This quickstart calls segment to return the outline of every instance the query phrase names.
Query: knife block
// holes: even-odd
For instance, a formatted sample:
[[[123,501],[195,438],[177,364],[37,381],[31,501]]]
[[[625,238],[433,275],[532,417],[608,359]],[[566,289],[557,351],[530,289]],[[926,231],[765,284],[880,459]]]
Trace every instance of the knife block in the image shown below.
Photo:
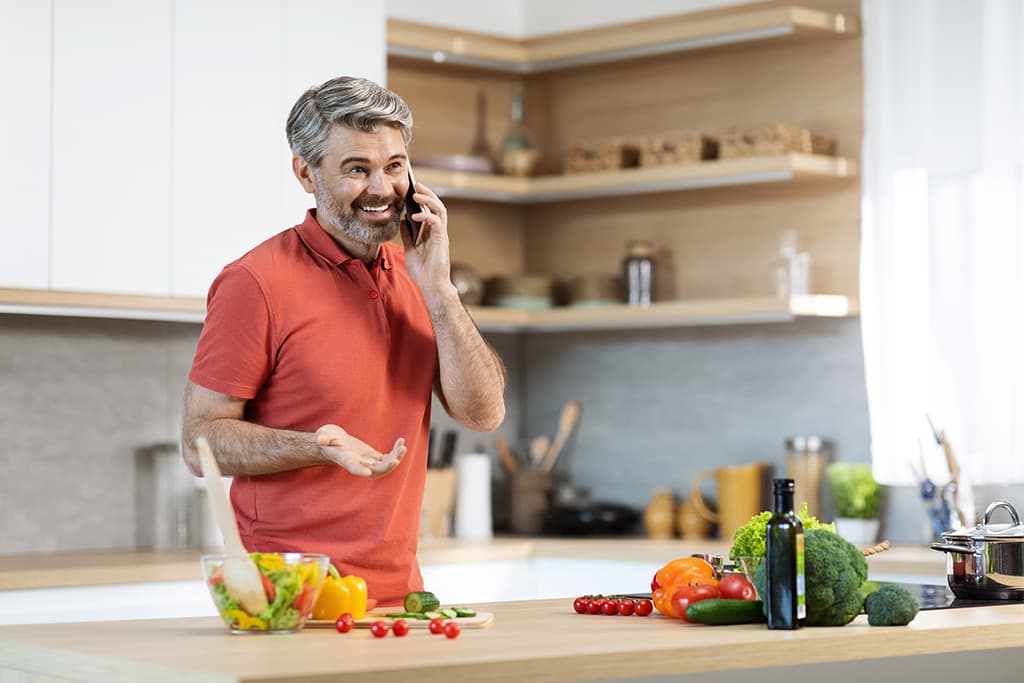
[[[424,490],[420,516],[419,533],[419,538],[442,538],[451,536],[451,522],[456,490],[456,472],[454,468],[443,468],[441,469],[428,469],[426,473]]]

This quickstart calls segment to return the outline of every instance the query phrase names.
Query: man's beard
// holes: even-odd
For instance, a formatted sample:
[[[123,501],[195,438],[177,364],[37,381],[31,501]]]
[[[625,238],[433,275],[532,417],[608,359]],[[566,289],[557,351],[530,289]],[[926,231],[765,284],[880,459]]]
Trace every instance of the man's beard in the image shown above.
[[[394,211],[390,218],[369,222],[360,221],[354,214],[354,210],[341,204],[329,193],[322,183],[318,172],[314,176],[314,192],[317,208],[317,219],[320,224],[358,243],[370,245],[378,245],[391,240],[399,234],[401,216],[399,211]],[[371,197],[361,201],[368,205],[394,204],[393,200],[376,199]]]

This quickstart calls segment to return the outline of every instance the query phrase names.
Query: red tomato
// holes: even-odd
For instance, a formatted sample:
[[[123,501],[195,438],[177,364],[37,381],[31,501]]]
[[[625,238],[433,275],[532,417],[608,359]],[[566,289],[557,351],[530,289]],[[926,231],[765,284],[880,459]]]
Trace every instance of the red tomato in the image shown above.
[[[391,628],[395,636],[402,637],[408,634],[410,627],[407,621],[402,619],[398,619],[392,623]]]
[[[719,597],[719,591],[717,586],[702,584],[687,586],[677,589],[673,594],[671,601],[675,612],[679,617],[685,621],[690,621],[686,616],[686,609],[688,605],[706,599]]]
[[[431,634],[439,634],[443,632],[444,622],[441,618],[435,618],[429,621],[429,630]]]
[[[211,585],[217,585],[222,584],[224,580],[223,571],[223,567],[221,566],[209,577],[208,582]]]
[[[587,606],[587,610],[589,614],[601,614],[603,610],[603,605],[601,601],[592,599],[588,602]]]
[[[742,573],[726,573],[718,585],[721,598],[748,600],[757,600],[755,588],[746,578]]]
[[[652,602],[646,599],[639,599],[634,606],[634,613],[638,616],[647,616],[651,614],[654,608]]]
[[[609,615],[609,616],[618,614],[618,601],[613,600],[609,600],[604,603],[602,607],[602,611],[604,615]]]
[[[587,614],[587,599],[580,597],[575,599],[573,603],[573,607],[576,613],[583,614]]]
[[[370,630],[373,635],[378,638],[382,638],[386,636],[389,630],[388,624],[385,621],[379,620],[372,623]]]
[[[260,578],[269,603],[273,603],[276,596],[276,587],[272,580],[264,574],[260,573]]]
[[[313,601],[315,600],[317,589],[309,584],[304,584],[302,589],[293,602],[293,604],[300,614],[305,615],[309,613],[313,606]]]
[[[336,630],[341,633],[348,633],[354,626],[354,619],[351,613],[346,612],[339,616],[335,623]]]
[[[631,599],[625,599],[620,601],[618,609],[618,613],[623,616],[629,616],[633,614],[635,609],[635,604]]]
[[[457,638],[459,635],[461,630],[459,624],[454,621],[448,621],[444,623],[443,629],[444,634],[447,638],[452,639]]]
[[[656,572],[653,577],[651,583],[651,589],[652,593],[660,587],[658,579],[658,572]]]

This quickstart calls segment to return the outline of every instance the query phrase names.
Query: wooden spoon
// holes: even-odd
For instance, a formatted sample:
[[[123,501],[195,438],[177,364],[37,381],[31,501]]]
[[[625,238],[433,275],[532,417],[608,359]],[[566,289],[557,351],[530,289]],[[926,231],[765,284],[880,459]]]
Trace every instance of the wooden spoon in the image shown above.
[[[579,402],[575,400],[570,400],[563,407],[559,420],[557,433],[541,464],[542,471],[546,473],[551,472],[561,451],[574,431],[580,418],[581,410]]]
[[[531,440],[529,448],[529,452],[531,460],[531,467],[536,468],[541,466],[545,456],[551,445],[551,439],[546,435],[542,435],[536,437]]]
[[[225,588],[229,596],[238,602],[241,607],[251,615],[257,615],[264,611],[268,603],[258,569],[241,542],[235,517],[218,466],[207,441],[204,437],[199,437],[196,442],[203,474],[215,518],[224,537],[225,551],[225,560],[222,568]]]

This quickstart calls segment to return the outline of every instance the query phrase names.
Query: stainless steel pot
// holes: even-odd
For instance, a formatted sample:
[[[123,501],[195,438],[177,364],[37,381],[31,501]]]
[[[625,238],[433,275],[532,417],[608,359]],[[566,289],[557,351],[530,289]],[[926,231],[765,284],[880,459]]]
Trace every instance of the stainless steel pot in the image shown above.
[[[984,514],[982,523],[970,529],[953,530],[942,533],[943,543],[931,543],[931,549],[947,553],[947,576],[950,587],[958,598],[974,600],[1024,600],[1024,531],[1015,508],[1008,502],[999,500],[989,505]],[[991,515],[1001,507],[1010,514],[1011,524],[990,524]]]

